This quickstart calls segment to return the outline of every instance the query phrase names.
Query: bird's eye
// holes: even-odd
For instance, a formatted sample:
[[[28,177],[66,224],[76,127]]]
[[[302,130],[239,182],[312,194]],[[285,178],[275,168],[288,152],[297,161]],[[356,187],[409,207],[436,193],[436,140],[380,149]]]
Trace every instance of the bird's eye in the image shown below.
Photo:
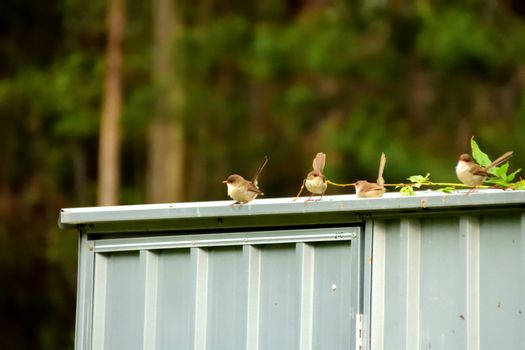
[[[314,177],[318,177],[318,174],[313,174]]]

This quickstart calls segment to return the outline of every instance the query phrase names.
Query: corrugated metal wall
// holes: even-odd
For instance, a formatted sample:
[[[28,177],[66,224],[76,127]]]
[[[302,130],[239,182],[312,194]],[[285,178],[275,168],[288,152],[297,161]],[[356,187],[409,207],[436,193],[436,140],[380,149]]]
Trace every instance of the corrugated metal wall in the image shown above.
[[[84,319],[88,334],[92,322],[92,341],[81,344],[93,349],[304,349],[351,349],[355,341],[354,325],[359,306],[359,250],[356,246],[360,235],[360,227],[259,232],[106,239],[85,242],[93,253],[93,320]]]
[[[478,215],[452,214],[414,218],[397,218],[373,221],[373,254],[371,311],[371,350],[419,349],[423,350],[486,349],[525,349],[525,216],[521,211],[509,212],[503,211]]]
[[[385,198],[364,200],[336,196],[311,205],[280,200],[261,200],[255,205],[234,208],[224,203],[215,203],[67,209],[62,212],[61,223],[80,230],[76,350],[127,349],[255,349],[288,350],[292,349],[359,350],[525,350],[525,191],[490,191],[470,194],[441,195],[433,193],[406,198],[391,194]],[[189,227],[203,233],[182,234]],[[319,228],[311,225],[341,226]]]

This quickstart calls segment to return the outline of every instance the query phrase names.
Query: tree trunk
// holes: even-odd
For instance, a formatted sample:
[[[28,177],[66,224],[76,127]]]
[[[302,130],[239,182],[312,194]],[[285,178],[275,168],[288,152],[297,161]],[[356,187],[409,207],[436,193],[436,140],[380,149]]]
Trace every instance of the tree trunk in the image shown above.
[[[100,128],[99,151],[99,175],[98,198],[98,205],[114,205],[118,204],[120,181],[120,150],[121,130],[120,123],[122,107],[122,65],[123,57],[122,42],[125,25],[125,0],[111,0],[109,3],[107,23],[108,36],[106,69],[104,85],[104,92]]]
[[[166,202],[181,201],[184,197],[184,183],[183,179],[184,169],[185,138],[183,121],[181,116],[182,92],[178,82],[175,76],[172,53],[174,40],[178,35],[181,27],[177,20],[173,6],[173,0],[153,0],[154,51],[153,64],[153,82],[155,89],[155,108],[153,118],[150,126],[149,143],[147,191],[148,190],[148,202]]]

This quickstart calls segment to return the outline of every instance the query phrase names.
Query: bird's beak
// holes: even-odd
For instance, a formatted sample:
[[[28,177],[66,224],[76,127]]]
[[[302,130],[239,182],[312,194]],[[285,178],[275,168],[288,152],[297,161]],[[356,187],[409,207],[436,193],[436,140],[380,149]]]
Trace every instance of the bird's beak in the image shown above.
[[[227,182],[227,180],[223,180],[222,183],[226,184]]]

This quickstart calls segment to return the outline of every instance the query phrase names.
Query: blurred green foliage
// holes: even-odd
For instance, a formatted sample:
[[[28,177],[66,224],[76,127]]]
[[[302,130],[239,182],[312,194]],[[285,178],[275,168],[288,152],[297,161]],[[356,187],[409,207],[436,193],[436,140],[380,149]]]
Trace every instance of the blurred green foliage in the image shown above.
[[[327,152],[327,177],[337,182],[350,182],[359,179],[374,179],[382,150],[387,156],[385,175],[387,182],[402,182],[408,175],[431,173],[434,181],[455,181],[454,168],[458,155],[469,150],[469,139],[474,134],[492,157],[513,148],[510,174],[525,160],[525,19],[525,11],[520,1],[379,1],[375,0],[293,1],[180,1],[175,2],[182,30],[173,47],[173,60],[185,94],[184,112],[187,146],[185,177],[188,200],[226,199],[225,190],[220,181],[233,171],[250,177],[265,154],[271,159],[260,183],[267,196],[293,196],[298,190],[316,152]],[[1,312],[0,336],[8,349],[71,349],[74,319],[76,248],[74,234],[57,231],[56,218],[59,208],[95,204],[98,134],[106,34],[105,22],[106,0],[81,1],[7,0],[0,2],[0,222],[0,250]],[[145,190],[148,127],[156,92],[151,83],[153,39],[150,2],[128,0],[125,45],[122,170],[122,204],[143,203]],[[329,188],[331,194],[342,190]]]

